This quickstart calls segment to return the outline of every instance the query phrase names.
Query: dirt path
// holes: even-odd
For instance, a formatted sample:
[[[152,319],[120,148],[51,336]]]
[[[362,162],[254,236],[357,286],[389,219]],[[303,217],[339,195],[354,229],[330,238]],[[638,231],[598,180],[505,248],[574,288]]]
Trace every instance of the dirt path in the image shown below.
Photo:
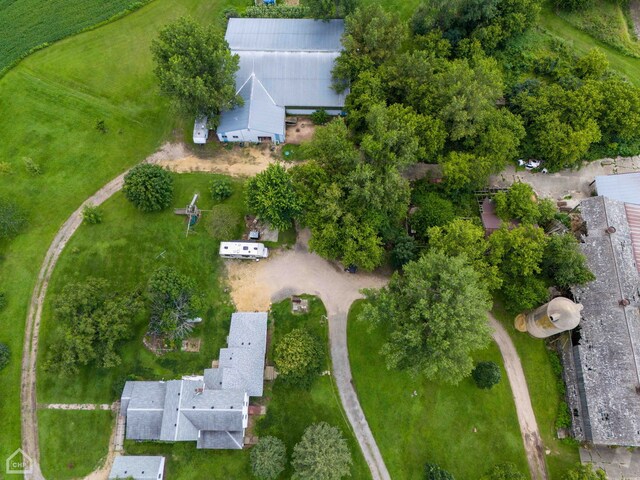
[[[629,4],[630,13],[633,23],[634,30],[636,37],[640,38],[640,0],[632,0]]]
[[[232,297],[238,310],[261,310],[268,309],[271,303],[279,301],[294,294],[307,293],[320,297],[324,303],[328,313],[332,370],[344,409],[375,480],[389,480],[390,477],[359,402],[353,386],[347,346],[347,316],[350,307],[355,300],[362,297],[360,290],[364,288],[378,288],[386,284],[387,276],[361,273],[354,275],[344,272],[339,265],[329,262],[314,254],[308,252],[307,245],[309,231],[302,231],[294,249],[276,252],[267,261],[257,262],[226,261]]]
[[[532,480],[547,480],[548,476],[544,454],[544,448],[533,410],[526,380],[520,359],[513,343],[508,333],[490,312],[489,315],[490,325],[493,330],[492,335],[500,350],[503,358],[504,364],[511,387],[526,453]]]

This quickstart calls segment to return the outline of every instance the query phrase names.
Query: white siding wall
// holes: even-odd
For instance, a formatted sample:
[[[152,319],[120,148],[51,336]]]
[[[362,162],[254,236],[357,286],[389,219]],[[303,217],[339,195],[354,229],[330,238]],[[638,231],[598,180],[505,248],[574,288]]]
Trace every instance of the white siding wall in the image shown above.
[[[244,129],[236,131],[225,132],[226,138],[225,140],[222,133],[218,133],[218,137],[221,142],[227,141],[228,142],[249,142],[256,143],[260,142],[259,137],[267,137],[271,138],[271,141],[275,143],[277,139],[275,134],[267,132],[260,131],[254,130]]]

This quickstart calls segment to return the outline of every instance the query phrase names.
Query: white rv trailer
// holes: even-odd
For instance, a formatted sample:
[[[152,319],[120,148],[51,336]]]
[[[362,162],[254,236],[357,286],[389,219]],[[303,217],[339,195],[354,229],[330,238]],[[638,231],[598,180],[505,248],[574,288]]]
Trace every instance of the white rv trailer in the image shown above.
[[[196,118],[194,125],[193,136],[193,142],[196,144],[206,144],[208,137],[209,133],[208,124],[207,126],[208,119],[205,115],[200,117]]]
[[[219,253],[222,258],[244,259],[259,259],[268,257],[268,249],[262,243],[252,242],[245,242],[240,241],[236,242],[221,242]]]

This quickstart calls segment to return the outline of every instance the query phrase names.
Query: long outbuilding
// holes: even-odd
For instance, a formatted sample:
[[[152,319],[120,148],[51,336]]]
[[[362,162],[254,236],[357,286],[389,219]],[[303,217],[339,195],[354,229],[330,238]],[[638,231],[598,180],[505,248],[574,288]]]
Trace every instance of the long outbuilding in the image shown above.
[[[341,38],[344,32],[344,20],[323,21],[306,19],[231,18],[228,24],[225,38],[233,54],[237,54],[240,59],[236,80],[237,94],[243,98],[244,105],[222,113],[217,132],[219,140],[223,142],[259,142],[268,141],[279,143],[285,142],[285,114],[311,114],[320,108],[335,116],[342,113],[348,91],[338,93],[333,88],[332,70],[342,49]]]

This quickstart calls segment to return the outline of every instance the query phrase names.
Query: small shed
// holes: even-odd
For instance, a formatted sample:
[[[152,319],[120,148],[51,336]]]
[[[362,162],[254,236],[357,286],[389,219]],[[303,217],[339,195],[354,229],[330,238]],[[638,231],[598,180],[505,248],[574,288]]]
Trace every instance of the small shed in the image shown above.
[[[209,135],[209,131],[207,123],[208,119],[206,116],[201,116],[195,119],[193,134],[193,142],[196,144],[206,144]]]
[[[108,478],[110,480],[121,479],[148,480],[163,480],[164,474],[165,458],[161,456],[116,456]]]

